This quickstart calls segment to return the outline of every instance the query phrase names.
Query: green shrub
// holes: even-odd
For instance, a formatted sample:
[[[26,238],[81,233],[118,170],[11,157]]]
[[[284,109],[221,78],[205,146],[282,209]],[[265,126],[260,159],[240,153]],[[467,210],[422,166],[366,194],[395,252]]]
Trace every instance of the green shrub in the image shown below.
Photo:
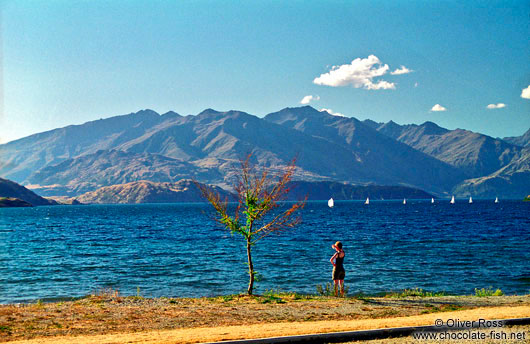
[[[222,296],[222,298],[224,302],[228,302],[232,300],[233,300],[233,296],[231,295],[225,295],[227,296]]]
[[[504,294],[501,289],[497,289],[494,291],[491,286],[486,289],[487,288],[480,288],[482,289],[475,288],[475,296],[480,297],[496,296],[500,296],[504,295]]]
[[[316,286],[317,294],[323,296],[335,296],[334,289],[334,284],[330,282],[327,282],[324,286],[320,284]],[[350,287],[346,286],[344,288],[344,295],[348,294],[349,288]],[[338,291],[340,294],[340,291],[338,287]]]
[[[399,292],[392,292],[385,294],[385,297],[390,298],[395,298],[416,297],[437,297],[446,296],[448,295],[444,292],[436,292],[426,291],[420,288],[416,288],[412,289],[405,289]]]
[[[262,298],[260,298],[260,302],[263,303],[274,303],[272,302],[279,303],[285,303],[280,296],[279,293],[273,291],[275,290],[272,289],[270,290],[266,290]]]

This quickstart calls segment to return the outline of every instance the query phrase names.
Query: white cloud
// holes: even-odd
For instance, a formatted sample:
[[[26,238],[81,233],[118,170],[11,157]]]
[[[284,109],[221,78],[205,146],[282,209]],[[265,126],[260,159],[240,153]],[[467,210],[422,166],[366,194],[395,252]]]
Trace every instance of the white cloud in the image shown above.
[[[444,111],[448,110],[445,107],[440,105],[441,104],[435,104],[431,109],[430,111],[437,112]]]
[[[377,81],[373,79],[388,73],[389,67],[387,64],[383,65],[379,59],[373,55],[368,56],[370,57],[364,59],[358,58],[354,59],[350,64],[346,64],[339,66],[333,66],[329,72],[321,75],[313,80],[313,84],[335,87],[351,85],[356,88],[364,88],[369,90],[388,89],[395,89],[395,83],[382,80]]]
[[[401,66],[401,67],[397,69],[390,73],[392,75],[398,75],[407,74],[413,72],[413,70],[411,70],[406,67],[402,65]]]
[[[336,112],[333,112],[333,110],[324,108],[323,108],[319,111],[322,112],[326,112],[330,114],[330,115],[342,117],[347,117],[344,114]]]
[[[521,97],[526,99],[530,99],[530,84],[528,87],[523,89],[521,95]]]
[[[320,100],[320,97],[318,96],[308,95],[304,97],[303,97],[301,101],[300,100],[300,104],[308,104],[312,101],[316,101]]]
[[[495,104],[491,104],[487,105],[486,109],[498,109],[506,107],[506,104],[502,103],[499,103]]]

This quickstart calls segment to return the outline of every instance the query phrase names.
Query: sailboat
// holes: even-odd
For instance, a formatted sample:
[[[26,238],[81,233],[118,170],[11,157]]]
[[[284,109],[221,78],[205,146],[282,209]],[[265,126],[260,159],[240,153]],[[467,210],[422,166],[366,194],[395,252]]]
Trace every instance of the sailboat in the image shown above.
[[[450,202],[452,204],[454,204],[455,203],[455,199],[453,195],[452,198]]]
[[[469,202],[471,205],[473,202],[472,198],[470,195]]]
[[[434,198],[431,199],[431,200],[432,205],[433,204],[435,203]]]
[[[368,196],[365,202],[366,205],[370,204],[369,203],[369,199]]]
[[[406,199],[404,198],[403,203],[405,206],[406,203]]]
[[[334,202],[333,198],[330,198],[328,201],[328,206],[331,208],[333,208],[334,204]]]
[[[494,202],[494,203],[498,203],[499,201],[497,196]]]

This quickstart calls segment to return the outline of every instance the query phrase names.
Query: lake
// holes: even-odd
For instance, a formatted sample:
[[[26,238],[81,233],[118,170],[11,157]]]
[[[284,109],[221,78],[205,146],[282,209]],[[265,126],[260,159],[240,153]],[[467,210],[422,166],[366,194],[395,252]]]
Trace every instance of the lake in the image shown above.
[[[316,293],[316,286],[330,281],[332,267],[328,260],[334,252],[330,246],[337,240],[343,241],[345,253],[346,283],[351,293],[373,293],[417,287],[432,291],[443,291],[456,294],[473,294],[475,288],[500,288],[507,294],[530,293],[530,202],[477,200],[472,205],[461,199],[452,206],[447,199],[433,204],[428,200],[408,200],[406,206],[397,201],[372,201],[369,206],[357,201],[336,201],[333,209],[328,208],[326,202],[309,202],[302,212],[303,223],[296,229],[266,238],[253,249],[254,265],[260,276],[256,292],[261,293],[268,289],[278,289],[303,293]],[[196,297],[245,292],[248,279],[245,246],[241,237],[231,235],[211,219],[212,209],[208,204],[172,204],[57,206],[0,209],[0,303],[52,300],[86,295],[101,287],[111,287],[126,295],[136,295],[138,286],[143,297]]]

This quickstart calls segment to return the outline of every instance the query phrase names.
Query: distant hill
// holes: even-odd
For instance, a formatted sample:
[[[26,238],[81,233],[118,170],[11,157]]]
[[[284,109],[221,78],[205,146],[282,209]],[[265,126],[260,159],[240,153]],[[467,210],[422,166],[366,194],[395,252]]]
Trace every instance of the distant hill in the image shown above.
[[[463,196],[468,196],[494,198],[501,195],[505,198],[521,199],[527,195],[530,190],[530,146],[522,150],[520,154],[511,161],[508,165],[489,175],[482,177],[470,179],[464,181],[456,186],[453,191],[456,195]]]
[[[289,184],[291,190],[288,196],[288,200],[302,200],[307,194],[308,200],[325,200],[332,198],[335,200],[364,200],[368,197],[372,199],[383,199],[387,200],[408,198],[406,199],[429,199],[435,196],[421,190],[413,188],[401,186],[362,185],[353,185],[337,182],[331,182],[327,181],[319,182],[294,181]]]
[[[113,204],[118,203],[167,203],[190,202],[206,202],[193,182],[187,178],[174,183],[158,183],[146,181],[141,181],[115,185],[100,188],[95,191],[88,192],[76,198],[79,202],[86,203]],[[405,198],[416,199],[426,199],[434,196],[421,190],[402,186],[358,185],[353,185],[337,182],[330,182],[326,181],[320,182],[294,181],[289,184],[290,190],[287,200],[300,200],[308,196],[308,200],[326,200],[332,197],[336,200],[352,200],[369,198],[376,199],[401,199]],[[228,197],[231,201],[235,201],[235,196],[227,191],[215,186],[210,186],[220,193],[222,198]]]
[[[460,129],[450,130],[440,127],[432,122],[426,122],[420,125],[413,124],[405,125],[400,125],[392,121],[383,124],[365,120],[365,124],[375,127],[377,131],[437,159],[445,162],[461,170],[469,177],[478,177],[490,174],[509,164],[512,159],[518,155],[521,149],[516,145],[478,133]]]
[[[512,144],[515,145],[522,147],[526,147],[530,146],[530,129],[523,134],[524,135],[513,137],[507,137],[503,138],[503,140]]]
[[[95,191],[89,192],[77,197],[77,200],[83,203],[112,204],[123,203],[133,204],[131,203],[165,203],[188,202],[203,202],[205,201],[196,185],[190,179],[186,179],[173,183],[158,183],[147,181],[141,181],[103,187]],[[209,186],[221,194],[222,198],[227,197],[233,200],[233,195],[226,191],[216,186]]]
[[[21,200],[35,206],[46,205],[56,205],[57,203],[52,200],[48,200],[38,195],[24,187],[12,181],[6,179],[0,178],[0,197],[9,198],[13,198]]]
[[[30,188],[44,196],[74,196],[106,186],[144,180],[155,182],[167,182],[171,183],[186,178],[192,178],[217,182],[222,181],[223,177],[217,168],[200,167],[181,160],[167,157],[158,154],[144,153],[135,153],[112,150],[101,150],[94,153],[85,155],[75,158],[66,160],[56,165],[50,165],[30,175],[27,180],[30,184]]]
[[[17,198],[5,197],[0,197],[0,208],[9,207],[31,207],[34,206],[25,201],[21,200]]]

